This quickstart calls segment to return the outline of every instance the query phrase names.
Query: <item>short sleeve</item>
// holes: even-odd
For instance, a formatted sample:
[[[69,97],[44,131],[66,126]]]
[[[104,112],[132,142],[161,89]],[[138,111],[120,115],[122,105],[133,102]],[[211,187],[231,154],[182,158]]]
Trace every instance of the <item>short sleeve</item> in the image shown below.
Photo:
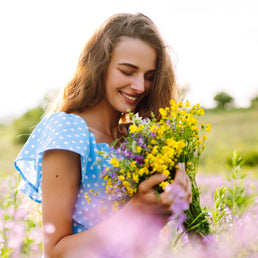
[[[30,136],[14,163],[15,167],[20,174],[23,180],[19,189],[35,201],[41,202],[42,166],[42,157],[44,151],[54,149],[61,149],[75,152],[81,155],[86,161],[89,154],[89,137],[90,139],[88,128],[86,122],[79,116],[72,114],[67,114],[63,112],[59,112],[47,116],[39,123]]]

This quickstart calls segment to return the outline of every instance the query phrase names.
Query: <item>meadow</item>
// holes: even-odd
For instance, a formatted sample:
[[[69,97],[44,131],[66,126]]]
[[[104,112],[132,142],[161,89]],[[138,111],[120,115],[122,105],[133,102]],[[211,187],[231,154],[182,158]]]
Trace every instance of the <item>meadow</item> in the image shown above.
[[[198,173],[197,180],[201,190],[201,202],[207,209],[210,215],[214,240],[206,239],[205,241],[211,243],[204,251],[200,243],[196,246],[188,243],[187,239],[176,240],[177,245],[171,244],[174,240],[170,238],[170,243],[166,246],[166,250],[158,248],[152,251],[153,257],[190,257],[257,257],[258,253],[258,215],[257,208],[258,166],[256,157],[258,150],[258,109],[235,109],[237,110],[225,111],[207,110],[201,122],[211,123],[211,131],[208,135],[207,146],[201,158]],[[38,207],[32,204],[28,199],[18,192],[17,187],[19,181],[12,163],[22,147],[14,143],[15,129],[11,123],[10,125],[0,125],[0,225],[0,257],[41,257],[42,246],[41,227],[40,219],[34,219]],[[235,149],[247,164],[240,168],[239,163],[229,169],[228,165],[232,164],[232,154]]]
[[[239,152],[243,159],[246,158],[246,164],[244,169],[253,176],[257,178],[258,176],[258,160],[256,155],[258,155],[258,109],[235,109],[237,110],[225,111],[207,110],[201,120],[211,124],[211,131],[208,136],[207,147],[201,158],[199,170],[205,174],[222,174],[227,173],[228,170],[226,164],[228,160],[229,160],[233,150]],[[256,166],[250,166],[252,159],[256,160]]]

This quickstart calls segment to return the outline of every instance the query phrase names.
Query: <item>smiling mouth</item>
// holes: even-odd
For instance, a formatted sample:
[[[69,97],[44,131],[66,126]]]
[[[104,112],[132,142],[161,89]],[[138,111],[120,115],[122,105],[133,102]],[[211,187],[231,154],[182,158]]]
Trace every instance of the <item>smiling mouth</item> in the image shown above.
[[[127,93],[121,92],[120,92],[122,96],[131,102],[136,102],[138,98],[138,97],[131,96],[126,94]]]

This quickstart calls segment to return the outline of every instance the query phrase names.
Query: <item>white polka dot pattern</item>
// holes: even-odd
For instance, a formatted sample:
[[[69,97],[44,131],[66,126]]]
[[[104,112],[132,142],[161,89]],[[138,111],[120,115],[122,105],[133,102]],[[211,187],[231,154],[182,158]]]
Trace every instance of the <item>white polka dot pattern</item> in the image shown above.
[[[15,161],[15,166],[23,179],[20,189],[34,201],[41,203],[42,193],[42,153],[47,150],[54,149],[61,149],[75,152],[81,155],[81,169],[82,179],[73,215],[73,225],[74,233],[78,233],[95,225],[103,220],[103,214],[111,215],[111,204],[105,192],[105,182],[100,176],[103,167],[109,166],[108,161],[103,159],[98,153],[100,151],[110,152],[110,146],[106,143],[97,143],[94,134],[88,131],[87,123],[79,116],[72,114],[68,114],[61,112],[44,117],[34,130]],[[91,194],[91,203],[89,204],[85,198],[85,193]],[[88,191],[92,189],[100,194],[95,197]]]

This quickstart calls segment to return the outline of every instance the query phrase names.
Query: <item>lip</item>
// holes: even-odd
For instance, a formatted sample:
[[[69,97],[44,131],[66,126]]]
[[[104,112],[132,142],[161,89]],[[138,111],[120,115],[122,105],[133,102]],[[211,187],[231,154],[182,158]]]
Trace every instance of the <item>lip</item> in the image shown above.
[[[136,104],[137,103],[139,99],[139,95],[126,93],[121,91],[120,92],[120,93],[125,101],[128,103],[132,104]]]

